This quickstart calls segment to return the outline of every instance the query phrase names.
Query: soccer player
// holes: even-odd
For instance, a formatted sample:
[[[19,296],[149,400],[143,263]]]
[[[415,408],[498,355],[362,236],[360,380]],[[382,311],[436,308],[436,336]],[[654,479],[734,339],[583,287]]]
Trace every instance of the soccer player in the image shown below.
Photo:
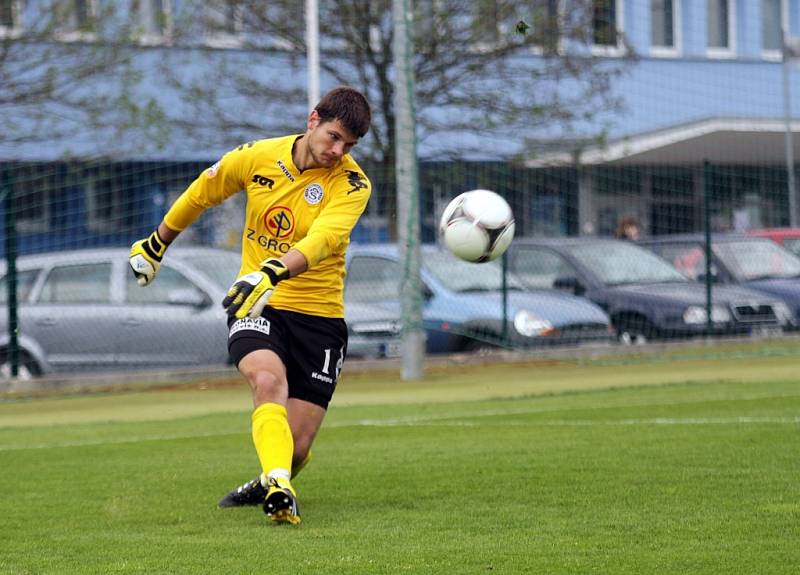
[[[324,96],[308,117],[305,133],[251,142],[225,154],[218,162],[204,171],[172,205],[155,231],[132,245],[129,262],[140,286],[153,282],[169,244],[207,209],[243,190],[247,195],[240,274],[221,303],[228,312],[229,337],[228,348],[232,359],[251,387],[254,410],[252,414],[252,437],[262,470],[261,476],[231,492],[218,503],[220,507],[260,505],[275,523],[300,523],[297,494],[290,480],[310,458],[310,449],[334,392],[347,348],[347,329],[344,321],[343,288],[346,252],[351,232],[368,203],[372,184],[348,152],[367,133],[371,120],[370,106],[360,91],[340,86]]]

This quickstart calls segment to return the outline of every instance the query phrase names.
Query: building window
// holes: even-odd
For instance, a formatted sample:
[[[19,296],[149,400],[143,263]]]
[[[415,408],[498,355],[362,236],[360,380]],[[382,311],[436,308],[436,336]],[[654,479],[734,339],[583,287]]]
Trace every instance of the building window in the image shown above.
[[[707,46],[709,55],[714,56],[728,56],[733,53],[734,43],[734,34],[735,14],[732,0],[707,0]]]
[[[24,233],[45,232],[50,231],[51,207],[53,203],[53,198],[60,188],[57,176],[44,170],[39,166],[23,167],[17,172],[14,183],[14,200],[16,224],[17,230]]]
[[[215,0],[206,3],[206,43],[214,47],[227,48],[237,48],[243,45],[242,33],[243,29],[243,8],[241,0]]]
[[[534,32],[537,37],[537,41],[543,48],[553,50],[558,48],[561,31],[559,0],[541,0],[534,4],[533,25]]]
[[[96,14],[94,0],[73,0],[69,23],[71,29],[75,31],[88,33],[93,31],[95,26],[95,16]]]
[[[766,55],[779,57],[781,52],[782,26],[782,4],[781,0],[761,0],[761,7],[762,33],[762,50]]]
[[[169,0],[132,0],[131,7],[131,14],[138,22],[138,26],[142,40],[146,42],[158,42],[171,35],[171,4]]]
[[[596,46],[611,47],[616,47],[618,44],[618,28],[617,23],[618,13],[616,4],[616,0],[593,0],[592,5],[592,18],[593,42]]]
[[[105,173],[89,174],[85,182],[84,190],[87,215],[87,225],[90,230],[100,232],[125,230],[129,227],[130,210],[123,193],[122,184],[112,178],[110,174]]]
[[[7,34],[20,29],[20,17],[21,11],[20,0],[0,0],[0,37]]]
[[[21,194],[19,206],[16,215],[16,225],[19,230],[24,232],[45,231],[48,229],[48,215],[49,191],[40,187],[34,187]]]
[[[72,0],[58,5],[57,12],[53,16],[55,22],[58,22],[57,27],[57,35],[60,40],[65,41],[72,41],[91,40],[96,30],[96,25],[97,11],[96,0]]]
[[[677,0],[651,0],[650,8],[651,18],[651,47],[658,49],[675,50],[677,47],[678,11]]]
[[[516,22],[511,23],[514,16],[512,4],[505,2],[498,2],[494,0],[481,0],[474,3],[474,10],[472,23],[473,31],[473,36],[477,45],[494,45],[507,41],[510,32]]]

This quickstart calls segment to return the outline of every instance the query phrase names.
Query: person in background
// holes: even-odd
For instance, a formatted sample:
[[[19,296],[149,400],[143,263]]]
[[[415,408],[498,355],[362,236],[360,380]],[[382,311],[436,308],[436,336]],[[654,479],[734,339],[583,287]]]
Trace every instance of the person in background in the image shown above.
[[[640,239],[642,230],[641,225],[638,219],[632,216],[628,216],[621,218],[614,236],[619,239],[634,241]]]

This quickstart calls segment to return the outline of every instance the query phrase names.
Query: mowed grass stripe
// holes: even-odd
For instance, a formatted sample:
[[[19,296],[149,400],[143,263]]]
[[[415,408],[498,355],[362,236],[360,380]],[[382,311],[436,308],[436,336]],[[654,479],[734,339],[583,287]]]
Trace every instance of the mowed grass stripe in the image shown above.
[[[627,387],[664,386],[685,383],[739,382],[754,385],[760,382],[793,382],[800,367],[800,355],[773,357],[734,357],[717,360],[694,359],[665,363],[618,365],[595,365],[591,363],[551,362],[475,365],[459,365],[428,370],[423,381],[401,381],[396,373],[347,373],[346,369],[335,396],[331,411],[344,407],[391,405],[397,408],[475,400],[549,395]],[[119,401],[115,395],[88,395],[0,401],[0,428],[115,421],[122,422],[152,421],[199,417],[210,414],[249,412],[252,407],[249,391],[245,382],[238,377],[228,382],[202,382],[179,389],[125,393],[126,401]],[[787,385],[786,393],[798,393]]]
[[[800,414],[800,384],[790,379],[770,381],[717,381],[585,391],[572,390],[489,400],[452,395],[451,402],[341,405],[332,409],[317,442],[315,459],[296,481],[305,523],[297,528],[271,526],[259,509],[217,510],[215,504],[225,491],[252,477],[258,466],[250,441],[247,409],[186,417],[179,406],[199,391],[173,396],[152,392],[169,418],[98,422],[99,413],[130,401],[129,394],[82,399],[87,419],[77,424],[42,425],[7,427],[0,432],[0,446],[92,441],[96,444],[0,452],[0,483],[4,537],[0,538],[0,573],[97,574],[295,573],[337,575],[420,573],[442,575],[469,573],[694,573],[795,573],[800,560],[800,484],[800,443],[796,419]],[[43,402],[44,413],[57,408],[59,402]],[[456,390],[460,375],[446,385]]]
[[[733,425],[793,425],[800,424],[800,416],[792,417],[756,417],[744,416],[724,418],[668,418],[613,420],[561,420],[539,421],[497,421],[487,422],[475,421],[480,417],[498,417],[501,413],[494,412],[481,415],[472,415],[471,419],[435,418],[403,419],[369,420],[346,423],[336,423],[325,425],[326,430],[347,427],[444,427],[451,426],[478,427],[482,426],[503,427],[581,427],[614,426],[676,426]],[[134,443],[169,441],[231,436],[246,436],[242,433],[229,433],[204,432],[189,434],[170,434],[151,436],[144,435],[136,437],[127,436],[113,439],[76,441],[19,445],[0,445],[0,452],[34,449],[49,449],[109,445],[120,445]]]
[[[613,390],[500,400],[480,403],[466,402],[420,407],[404,415],[376,418],[366,416],[374,407],[341,407],[333,409],[322,428],[407,426],[420,425],[536,425],[545,426],[639,425],[768,424],[797,424],[797,417],[790,413],[800,413],[800,393],[786,393],[786,384],[776,384],[765,390],[763,385],[718,383],[714,384],[683,384],[659,387],[629,388],[624,395]],[[163,441],[249,435],[247,415],[233,413],[193,418],[179,418],[174,421],[155,422],[150,420],[136,424],[125,422],[116,427],[109,422],[43,427],[0,429],[0,451],[133,443],[140,441]],[[784,415],[762,416],[740,415],[745,405],[752,402],[769,403],[778,406]],[[663,415],[649,418],[625,419],[615,411],[631,408],[647,409]],[[689,419],[663,416],[679,405],[692,406],[700,412]],[[142,432],[149,429],[161,429],[165,426],[173,428],[170,432]],[[520,421],[519,416],[533,415],[539,418]],[[107,398],[98,397],[101,408],[105,408]],[[162,403],[166,412],[173,412],[168,403]],[[734,414],[715,415],[721,409]],[[560,416],[559,420],[542,420],[542,418]],[[592,420],[580,419],[588,414],[592,415]],[[410,410],[407,405],[394,410]],[[125,396],[119,396],[118,401],[126,401]],[[788,388],[799,387],[789,382]],[[187,392],[189,397],[197,392]]]

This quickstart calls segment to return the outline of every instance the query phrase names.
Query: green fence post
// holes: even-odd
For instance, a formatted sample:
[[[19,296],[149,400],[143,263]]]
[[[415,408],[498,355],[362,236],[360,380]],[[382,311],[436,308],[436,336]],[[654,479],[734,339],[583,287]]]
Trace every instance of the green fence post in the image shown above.
[[[6,277],[8,294],[8,318],[9,341],[7,351],[7,360],[9,364],[11,378],[16,378],[19,374],[18,316],[17,311],[17,281],[16,258],[17,254],[16,231],[16,215],[14,207],[14,201],[13,184],[11,172],[6,170],[4,174],[5,186],[0,194],[0,198],[5,204],[5,244],[7,267]]]
[[[712,267],[711,260],[710,200],[711,175],[712,169],[709,161],[705,159],[704,164],[704,223],[703,223],[705,239],[705,277],[707,318],[707,334],[711,335],[713,331],[712,312],[712,279],[711,271]]]
[[[508,270],[507,251],[501,256],[502,270],[502,281],[501,285],[502,295],[502,330],[501,335],[503,343],[507,345],[509,343],[508,336],[508,287],[507,276]]]

